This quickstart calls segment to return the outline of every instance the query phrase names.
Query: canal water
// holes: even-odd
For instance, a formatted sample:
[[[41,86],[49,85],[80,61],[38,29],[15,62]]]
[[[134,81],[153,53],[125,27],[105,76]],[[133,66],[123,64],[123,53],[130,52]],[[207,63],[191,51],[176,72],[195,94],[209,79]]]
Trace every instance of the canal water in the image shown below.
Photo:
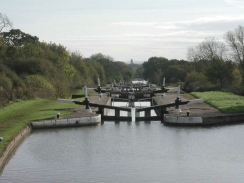
[[[84,182],[110,183],[119,182],[131,183],[165,182],[175,183],[182,182],[190,183],[194,182],[209,183],[214,183],[219,182],[224,183],[243,182],[244,178],[244,125],[242,124],[228,126],[210,127],[186,127],[166,126],[159,121],[143,122],[106,122],[102,125],[78,128],[67,128],[35,130],[29,135],[19,147],[1,173],[0,180],[1,183],[27,183],[38,182],[42,183],[53,182],[63,183]]]

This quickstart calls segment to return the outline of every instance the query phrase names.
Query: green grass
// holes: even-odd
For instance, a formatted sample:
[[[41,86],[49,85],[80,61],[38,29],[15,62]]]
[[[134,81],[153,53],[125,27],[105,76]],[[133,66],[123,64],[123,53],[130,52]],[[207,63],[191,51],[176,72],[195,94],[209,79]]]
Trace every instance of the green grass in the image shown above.
[[[83,89],[79,89],[74,93],[77,94],[84,94],[84,93]]]
[[[38,120],[50,119],[54,119],[56,116],[58,111],[62,117],[62,115],[64,115],[72,113],[72,112],[68,109],[80,107],[78,105],[74,104],[61,103],[54,100],[34,99],[36,100],[21,101],[13,103],[6,107],[1,109],[0,112],[0,136],[3,137],[3,141],[0,144],[0,156],[7,145],[26,125],[30,124],[30,122]]]
[[[198,98],[203,98],[207,104],[208,104],[220,110],[221,112],[226,113],[244,113],[244,98],[243,96],[235,95],[231,93],[225,92],[218,92],[215,91],[211,92],[195,92],[189,93],[192,95]]]

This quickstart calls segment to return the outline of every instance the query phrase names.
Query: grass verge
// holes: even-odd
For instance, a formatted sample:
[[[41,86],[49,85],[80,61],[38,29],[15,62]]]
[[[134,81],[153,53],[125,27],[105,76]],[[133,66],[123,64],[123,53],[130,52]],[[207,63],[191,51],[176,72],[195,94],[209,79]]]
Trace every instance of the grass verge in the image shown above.
[[[53,119],[56,117],[57,112],[60,112],[62,116],[63,115],[69,114],[73,112],[72,111],[67,109],[73,109],[78,107],[78,105],[74,104],[60,103],[55,100],[35,99],[34,100],[22,101],[16,102],[8,106],[1,109],[0,112],[0,136],[3,137],[3,141],[0,144],[0,156],[2,155],[3,151],[11,140],[27,125],[31,123],[30,122],[38,120]]]
[[[189,93],[192,95],[196,97],[197,98],[203,98],[207,104],[208,104],[220,110],[221,112],[226,113],[244,113],[244,98],[243,96],[235,95],[231,93],[225,92],[219,92],[213,91],[211,92],[195,92]]]

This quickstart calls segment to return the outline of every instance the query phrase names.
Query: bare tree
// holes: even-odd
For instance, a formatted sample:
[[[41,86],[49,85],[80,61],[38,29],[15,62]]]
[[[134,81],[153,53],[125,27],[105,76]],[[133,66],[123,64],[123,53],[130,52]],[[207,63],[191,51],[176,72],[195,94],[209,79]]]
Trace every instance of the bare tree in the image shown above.
[[[233,58],[233,60],[239,64],[240,70],[242,73],[244,79],[244,27],[240,26],[238,26],[238,28],[233,31],[230,31],[225,34],[225,39],[227,43],[229,46],[232,58]]]
[[[12,28],[12,24],[13,25],[11,21],[9,19],[5,14],[0,13],[0,34],[2,32],[4,28]]]
[[[219,41],[216,38],[212,37],[208,37],[210,38],[206,38],[205,41],[204,41],[195,47],[193,48],[188,48],[188,52],[187,54],[188,60],[194,63],[195,70],[198,72],[200,72],[210,63],[208,62],[212,62],[216,59],[224,61],[223,62],[227,60],[227,49],[224,43]]]
[[[4,41],[2,33],[3,29],[8,28],[12,28],[12,24],[13,25],[11,21],[9,19],[5,14],[0,13],[0,45],[2,45]]]
[[[209,37],[204,41],[194,48],[189,48],[188,51],[188,58],[190,61],[207,60],[211,61],[212,60],[215,58],[223,60],[226,60],[227,58],[227,50],[225,44],[219,41],[215,38],[213,37]]]

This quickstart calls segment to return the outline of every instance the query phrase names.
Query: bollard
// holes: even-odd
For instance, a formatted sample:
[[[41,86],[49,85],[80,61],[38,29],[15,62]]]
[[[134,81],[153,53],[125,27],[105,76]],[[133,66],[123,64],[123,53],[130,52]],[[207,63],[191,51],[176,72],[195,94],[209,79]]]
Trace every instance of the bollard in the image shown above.
[[[181,101],[181,99],[177,97],[177,99],[175,101],[175,107],[173,111],[175,113],[181,113],[182,112],[179,106],[179,105]]]
[[[187,110],[187,116],[190,116],[190,110]]]
[[[88,98],[84,98],[86,99],[83,101],[86,107],[85,108],[85,112],[88,113],[92,113],[92,110],[89,105],[89,101]]]

